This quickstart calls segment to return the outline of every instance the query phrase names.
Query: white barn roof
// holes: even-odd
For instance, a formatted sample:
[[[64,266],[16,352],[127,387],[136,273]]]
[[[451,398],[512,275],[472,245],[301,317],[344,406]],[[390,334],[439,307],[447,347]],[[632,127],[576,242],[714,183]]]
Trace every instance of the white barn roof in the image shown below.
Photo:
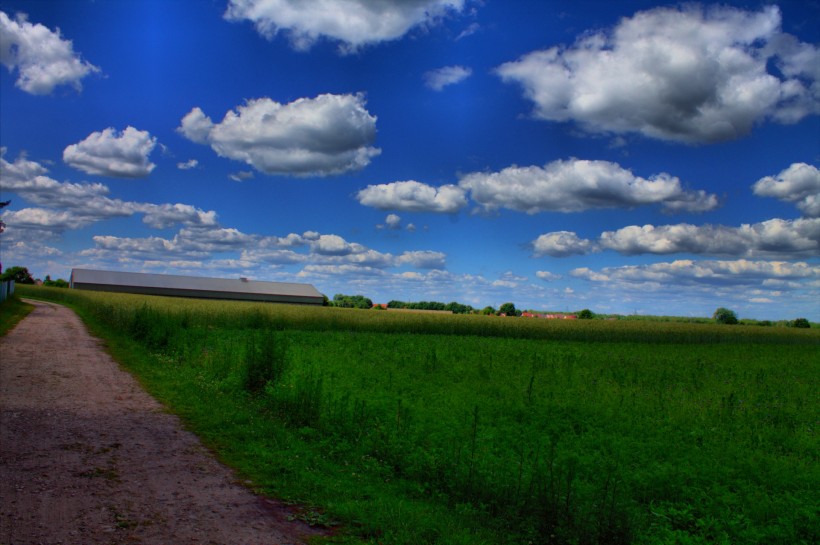
[[[309,304],[323,304],[323,296],[314,286],[307,284],[255,281],[242,278],[230,279],[109,271],[83,269],[72,269],[70,288],[91,290],[203,298],[228,299]]]

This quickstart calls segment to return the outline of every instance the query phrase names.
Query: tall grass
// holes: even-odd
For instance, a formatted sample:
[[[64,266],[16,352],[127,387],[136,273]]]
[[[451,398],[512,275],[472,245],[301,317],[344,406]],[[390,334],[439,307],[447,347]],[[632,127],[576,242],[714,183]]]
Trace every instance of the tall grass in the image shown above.
[[[554,320],[438,313],[388,312],[340,308],[157,297],[114,293],[86,292],[62,289],[22,286],[23,295],[47,297],[52,300],[85,305],[101,320],[126,327],[135,327],[134,320],[151,319],[158,329],[172,329],[178,327],[199,327],[318,331],[337,331],[423,334],[596,342],[615,342],[630,341],[656,344],[693,343],[817,344],[820,340],[820,330],[778,327],[738,326],[717,327],[707,323],[655,322],[644,320]],[[134,307],[140,308],[141,316],[134,315]],[[157,332],[158,340],[165,333]]]
[[[409,314],[170,299],[38,289],[34,294],[61,297],[93,321],[136,340],[153,355],[141,369],[170,400],[187,392],[179,411],[264,491],[320,507],[328,518],[343,521],[362,541],[373,543],[744,544],[806,544],[820,542],[816,521],[820,513],[817,424],[820,419],[820,334],[815,330],[635,322],[549,322],[537,320]],[[201,423],[218,416],[221,424],[208,427]]]

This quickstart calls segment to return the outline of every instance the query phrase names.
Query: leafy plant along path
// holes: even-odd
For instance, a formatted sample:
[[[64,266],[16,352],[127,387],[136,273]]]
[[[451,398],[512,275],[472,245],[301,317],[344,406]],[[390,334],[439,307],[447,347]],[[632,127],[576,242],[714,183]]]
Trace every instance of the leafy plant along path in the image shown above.
[[[68,308],[34,301],[37,309],[0,340],[0,543],[75,543],[96,544],[143,543],[178,543],[287,544],[300,543],[315,531],[301,522],[288,520],[292,512],[287,506],[256,496],[236,482],[232,472],[217,462],[192,434],[183,429],[177,417],[169,414],[103,351],[98,340],[91,337],[78,317]]]

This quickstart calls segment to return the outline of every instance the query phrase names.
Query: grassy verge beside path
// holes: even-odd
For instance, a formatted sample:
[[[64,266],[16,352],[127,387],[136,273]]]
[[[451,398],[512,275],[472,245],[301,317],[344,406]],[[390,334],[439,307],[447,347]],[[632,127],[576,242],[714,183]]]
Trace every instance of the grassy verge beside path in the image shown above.
[[[61,300],[73,307],[129,370],[258,491],[306,506],[299,517],[316,524],[342,524],[334,542],[378,544],[662,544],[808,544],[820,541],[815,522],[820,515],[817,423],[820,419],[820,331],[697,324],[578,322],[569,324],[511,318],[435,316],[174,299],[29,288],[31,295]]]
[[[20,321],[31,312],[35,307],[22,301],[16,296],[11,296],[0,304],[0,336],[4,335],[9,331]]]

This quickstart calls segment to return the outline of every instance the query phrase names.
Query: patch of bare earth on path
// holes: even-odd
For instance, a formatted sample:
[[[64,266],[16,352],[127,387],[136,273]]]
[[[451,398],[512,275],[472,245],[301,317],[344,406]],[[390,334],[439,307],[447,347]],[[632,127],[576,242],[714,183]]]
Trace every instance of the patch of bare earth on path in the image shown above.
[[[57,305],[35,302],[36,309],[0,341],[0,543],[5,544],[295,544],[318,531],[288,517],[293,512],[276,501],[258,497],[236,482],[232,471],[216,461],[194,435],[184,430],[178,418],[163,411],[163,407],[143,390],[131,375],[121,370],[71,310]]]

